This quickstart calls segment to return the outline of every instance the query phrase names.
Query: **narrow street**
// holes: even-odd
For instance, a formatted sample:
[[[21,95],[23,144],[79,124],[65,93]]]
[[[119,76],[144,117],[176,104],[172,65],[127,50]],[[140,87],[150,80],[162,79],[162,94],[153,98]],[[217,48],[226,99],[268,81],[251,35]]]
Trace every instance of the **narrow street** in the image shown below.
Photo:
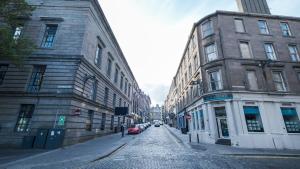
[[[164,126],[158,127],[154,127],[152,126],[146,131],[137,136],[123,148],[113,154],[109,157],[102,159],[81,167],[81,169],[155,169],[173,169],[177,168],[196,169],[203,169],[207,168],[211,169],[220,168],[243,168],[276,169],[282,169],[286,168],[291,169],[296,169],[300,168],[300,159],[298,158],[265,157],[232,157],[225,155],[216,154],[208,152],[204,149],[193,149],[182,143],[171,134]]]

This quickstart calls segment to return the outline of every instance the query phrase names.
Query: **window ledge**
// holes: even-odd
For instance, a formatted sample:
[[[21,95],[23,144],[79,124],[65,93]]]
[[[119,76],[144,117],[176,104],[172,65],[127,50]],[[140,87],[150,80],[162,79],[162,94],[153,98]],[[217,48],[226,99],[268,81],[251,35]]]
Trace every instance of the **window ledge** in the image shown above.
[[[290,36],[281,35],[283,36],[281,37],[288,38],[296,38],[296,37],[292,35]]]
[[[266,36],[273,37],[273,35],[271,34],[265,34],[261,33],[257,35]]]
[[[56,49],[52,47],[50,48],[42,47],[38,47],[37,49],[46,50],[54,50]]]
[[[208,39],[210,37],[214,36],[216,34],[214,33],[211,34],[204,37],[202,37],[202,40]]]
[[[237,34],[249,35],[249,33],[245,32],[239,32],[235,31],[236,35]]]

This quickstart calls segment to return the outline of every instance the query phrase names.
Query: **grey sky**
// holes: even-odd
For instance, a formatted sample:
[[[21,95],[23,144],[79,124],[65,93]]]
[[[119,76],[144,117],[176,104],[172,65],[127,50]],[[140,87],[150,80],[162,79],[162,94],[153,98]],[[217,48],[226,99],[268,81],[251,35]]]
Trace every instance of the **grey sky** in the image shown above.
[[[234,0],[145,0],[99,0],[99,1],[129,64],[142,90],[149,94],[152,100],[152,104],[162,104],[167,93],[172,79],[175,74],[191,29],[193,24],[203,17],[218,10],[222,10],[237,11],[237,6]],[[298,10],[300,6],[300,0],[268,0],[272,14],[295,16],[300,17]]]

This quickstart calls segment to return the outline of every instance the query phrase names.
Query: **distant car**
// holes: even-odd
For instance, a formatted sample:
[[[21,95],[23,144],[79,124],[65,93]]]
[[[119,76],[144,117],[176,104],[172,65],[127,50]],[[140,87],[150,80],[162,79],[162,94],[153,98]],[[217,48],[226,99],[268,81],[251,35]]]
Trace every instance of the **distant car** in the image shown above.
[[[163,122],[162,121],[158,122],[161,124],[159,125],[163,125]]]
[[[142,131],[141,130],[138,126],[139,125],[133,125],[129,127],[128,130],[128,134],[138,134]]]
[[[160,127],[160,123],[159,122],[155,122],[154,126],[156,127]]]

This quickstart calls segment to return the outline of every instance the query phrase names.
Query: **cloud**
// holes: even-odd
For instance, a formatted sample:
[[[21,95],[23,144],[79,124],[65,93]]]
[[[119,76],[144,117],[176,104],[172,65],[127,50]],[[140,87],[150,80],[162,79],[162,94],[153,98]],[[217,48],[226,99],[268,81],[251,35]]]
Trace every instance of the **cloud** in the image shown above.
[[[132,70],[142,90],[150,94],[153,103],[162,104],[167,92],[160,92],[159,88],[163,91],[171,84],[172,79],[176,72],[191,30],[193,24],[205,16],[218,10],[237,11],[237,6],[235,0],[219,0],[215,1],[209,0],[99,0],[101,6]],[[297,7],[300,6],[300,0],[269,0],[272,13],[299,16]]]
[[[169,86],[165,85],[150,84],[146,84],[145,86],[144,84],[144,90],[147,91],[147,92],[150,96],[151,97],[152,105],[156,105],[157,104],[162,105],[164,102],[165,96],[166,96],[169,89]]]

